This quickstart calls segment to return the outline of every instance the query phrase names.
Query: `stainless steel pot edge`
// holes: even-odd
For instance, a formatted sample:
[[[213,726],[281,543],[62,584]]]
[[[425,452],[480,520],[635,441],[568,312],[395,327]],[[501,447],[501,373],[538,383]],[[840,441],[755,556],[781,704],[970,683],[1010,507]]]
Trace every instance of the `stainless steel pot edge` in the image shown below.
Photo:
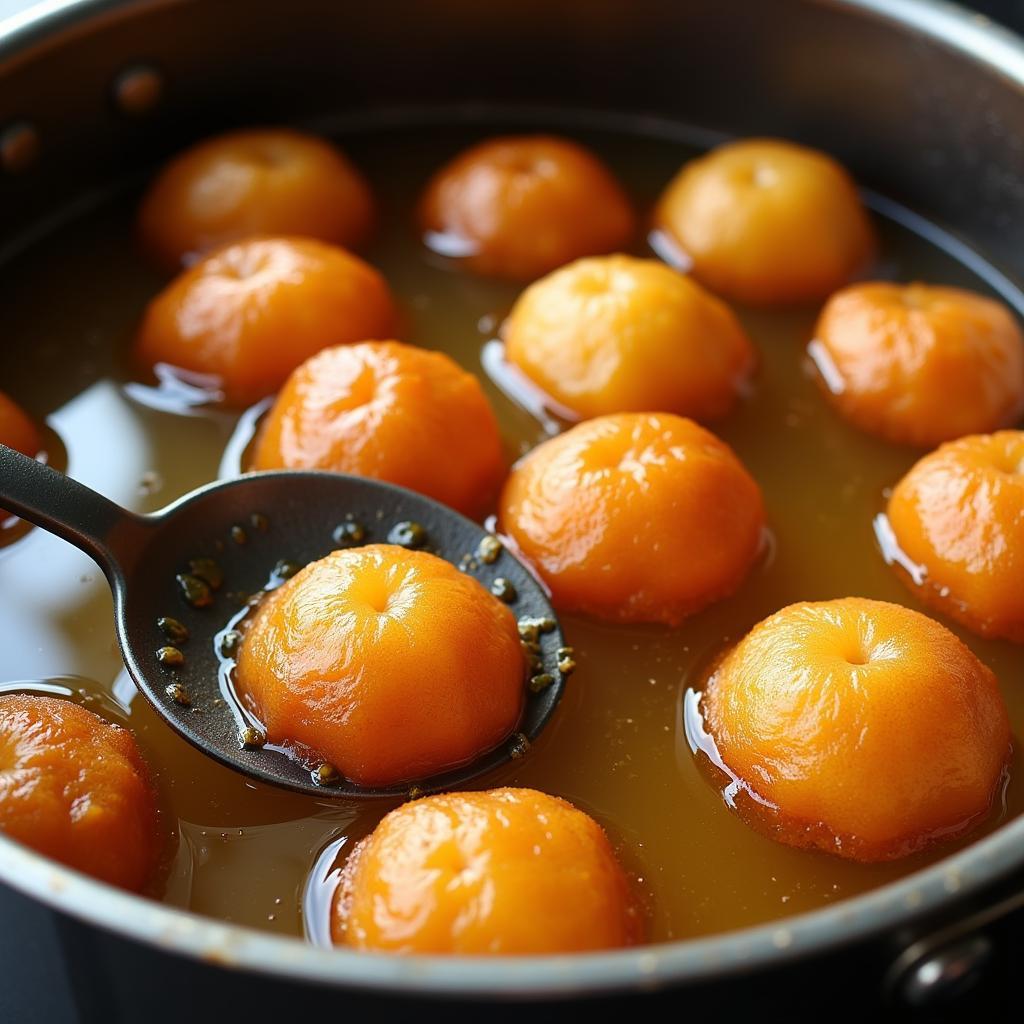
[[[1019,868],[1024,833],[1024,820],[1018,821],[934,867],[866,895],[823,910],[741,932],[598,954],[523,958],[390,957],[313,947],[296,938],[280,937],[219,922],[106,886],[46,859],[10,840],[0,839],[0,881],[60,911],[132,939],[224,967],[281,975],[294,979],[390,992],[521,998],[590,994],[627,989],[655,989],[666,985],[740,973],[815,954],[906,924],[909,917],[924,914],[957,894],[966,894]]]
[[[968,894],[1020,868],[1024,846],[1024,819],[1019,819],[939,864],[863,896],[815,912],[741,932],[608,953],[539,958],[386,957],[314,948],[298,940],[228,925],[111,888],[50,861],[0,835],[0,880],[45,904],[128,938],[226,967],[280,975],[299,980],[403,994],[429,993],[464,997],[501,995],[507,998],[588,994],[632,988],[642,989],[744,972],[796,957],[817,954],[896,927],[937,908],[954,896]],[[937,0],[815,0],[826,5],[863,11],[877,18],[913,28],[934,41],[992,68],[1024,89],[1024,42],[981,17]],[[121,0],[46,0],[34,9],[0,22],[0,60],[10,59],[57,30],[71,28],[126,4]],[[137,0],[136,6],[161,5],[175,0]]]
[[[870,13],[882,20],[912,27],[930,38],[997,70],[1008,79],[1024,86],[1024,41],[1015,33],[982,15],[945,0],[815,0],[830,6],[859,9]]]

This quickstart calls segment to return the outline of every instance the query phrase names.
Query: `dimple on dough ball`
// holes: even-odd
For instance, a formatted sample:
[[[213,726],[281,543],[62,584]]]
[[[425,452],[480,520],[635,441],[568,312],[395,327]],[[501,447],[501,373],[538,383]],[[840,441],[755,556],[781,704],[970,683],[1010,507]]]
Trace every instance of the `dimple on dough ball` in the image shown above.
[[[279,468],[331,470],[384,480],[423,493],[468,515],[482,514],[492,502],[504,476],[505,464],[497,421],[476,377],[465,371],[446,355],[390,341],[374,341],[326,349],[306,361],[292,374],[264,422],[256,444],[252,468],[262,470]]]
[[[24,410],[7,395],[0,391],[0,443],[33,458],[40,452],[42,445],[40,434],[36,426]]]
[[[850,175],[833,159],[818,151],[777,139],[750,139],[726,144],[686,164],[664,191],[655,210],[654,222],[700,282],[725,297],[752,304],[783,304],[817,301],[841,286],[869,263],[875,248],[874,233]]]
[[[390,335],[397,316],[388,286],[378,271],[343,249],[307,238],[261,237],[235,243],[213,253],[177,277],[148,306],[135,341],[136,362],[149,369],[160,363],[218,379],[228,405],[247,405],[278,390],[296,366],[325,347]]]
[[[500,499],[500,527],[549,586],[555,607],[611,621],[676,623],[737,589],[761,551],[765,514],[760,488],[727,444],[695,423],[675,415],[633,413],[593,418],[538,446],[513,469]]]
[[[503,329],[507,358],[556,401],[582,418],[620,412],[665,411],[708,421],[728,413],[754,368],[754,349],[730,308],[692,281],[658,261],[615,255],[580,260],[560,269],[530,286],[518,299]]]
[[[439,171],[427,185],[419,207],[420,224],[433,248],[461,258],[468,267],[479,274],[530,281],[576,258],[613,251],[627,245],[635,230],[635,218],[627,197],[606,167],[590,151],[566,139],[540,135],[494,138],[467,149]]]
[[[920,460],[895,487],[888,504],[887,516],[897,543],[908,559],[924,571],[919,585],[906,572],[900,572],[906,583],[925,601],[983,635],[1024,642],[1024,431],[1002,431],[987,435],[969,436],[946,444]]]
[[[160,848],[155,797],[147,767],[130,732],[69,701],[36,695],[0,694],[0,831],[43,854],[102,881],[134,891],[144,888],[158,864]]]
[[[889,860],[909,854],[933,842],[967,832],[987,814],[1007,765],[1010,749],[1008,714],[993,673],[950,631],[922,614],[886,602],[851,598],[788,606],[760,623],[724,657],[711,676],[704,697],[704,718],[724,764],[766,805],[750,802],[749,819],[780,841],[863,861]]]
[[[826,394],[841,414],[860,429],[893,442],[930,447],[966,434],[989,431],[1013,424],[1024,411],[1024,336],[1008,309],[1001,303],[961,289],[914,284],[867,283],[850,287],[833,296],[823,310],[809,351],[817,363]]]
[[[574,953],[626,946],[641,940],[642,923],[626,877],[603,830],[592,819],[565,801],[530,789],[500,789],[483,792],[441,794],[405,804],[388,814],[369,837],[358,845],[346,863],[333,905],[332,936],[335,943],[373,952],[433,954],[496,955]]]
[[[236,679],[239,695],[265,726],[269,741],[309,751],[336,767],[345,777],[362,786],[383,787],[431,776],[474,760],[506,738],[518,723],[523,702],[526,666],[513,613],[477,581],[435,555],[387,544],[337,551],[312,563],[267,597],[245,629],[238,654]]]
[[[368,184],[344,154],[325,140],[289,129],[271,128],[238,131],[204,140],[177,156],[162,169],[144,196],[139,213],[139,230],[145,248],[164,266],[175,268],[223,245],[255,235],[303,235],[347,247],[357,247],[368,237],[374,217],[372,196]]]

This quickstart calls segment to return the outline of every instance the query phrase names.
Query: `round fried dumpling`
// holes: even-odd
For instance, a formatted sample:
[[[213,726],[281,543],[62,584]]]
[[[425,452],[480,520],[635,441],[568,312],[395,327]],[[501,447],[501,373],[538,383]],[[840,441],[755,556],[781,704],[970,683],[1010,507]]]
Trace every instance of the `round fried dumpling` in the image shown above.
[[[526,667],[515,618],[509,608],[471,577],[434,554],[379,544],[337,551],[305,567],[265,599],[244,631],[238,654],[236,685],[242,699],[264,725],[268,740],[327,761],[353,782],[366,787],[384,787],[428,777],[473,761],[508,737],[519,721],[524,698]]]
[[[148,370],[162,364],[216,380],[228,405],[245,406],[277,391],[301,362],[328,346],[390,335],[397,315],[388,286],[379,272],[345,250],[310,239],[288,237],[259,237],[236,243],[214,252],[177,277],[148,306],[135,341],[135,360]]]
[[[755,798],[744,806],[747,819],[779,841],[863,861],[891,860],[970,830],[987,815],[1007,766],[1010,750],[1009,717],[993,673],[949,630],[920,613],[887,602],[851,598],[791,605],[760,623],[723,658],[708,682],[703,700],[705,722],[724,764]]]
[[[458,258],[475,273],[517,280],[532,280],[576,258],[613,251],[627,245],[635,230],[635,218],[627,197],[606,167],[591,152],[566,139],[543,135],[494,138],[469,148],[436,173],[425,189],[419,208],[420,225],[429,244],[438,251]]]
[[[1024,642],[1024,472],[1024,431],[1002,431],[992,434],[967,437],[948,443],[921,459],[895,487],[888,503],[887,517],[898,546],[909,561],[919,567],[918,580],[901,569],[901,575],[918,597],[982,635]]]
[[[368,951],[397,953],[483,955],[551,954],[602,950],[634,944],[641,936],[641,922],[624,873],[603,830],[591,818],[565,801],[530,789],[498,789],[485,792],[439,794],[405,804],[388,814],[371,834],[356,847],[345,866],[333,907],[332,932],[334,943]]]
[[[761,490],[729,446],[691,420],[672,415],[635,413],[595,418],[541,444],[520,461],[507,480],[500,502],[500,527],[548,585],[555,607],[617,622],[656,622],[673,624],[736,591],[762,550],[765,513]]]
[[[175,269],[225,245],[257,235],[303,236],[354,249],[366,240],[374,219],[373,200],[368,184],[344,154],[324,139],[284,128],[260,128],[228,133],[200,142],[167,163],[146,192],[139,213],[139,230],[144,247],[162,265]]]
[[[702,284],[725,297],[754,305],[811,302],[822,299],[847,282],[869,263],[875,248],[874,233],[851,177],[835,160],[816,150],[775,139],[749,139],[725,144],[686,164],[664,192],[656,208],[654,223],[678,258]]]
[[[9,693],[0,695],[0,831],[45,855],[107,883],[138,892],[152,879],[160,854],[156,799],[148,769],[130,732],[69,701],[45,696]]]
[[[618,255],[579,260],[534,283],[518,299],[502,330],[507,358],[559,404],[582,418],[624,412],[672,412],[706,422],[727,415],[747,384],[755,364],[754,348],[730,309],[690,279],[659,262]]]
[[[843,416],[860,429],[892,442],[928,447],[969,434],[986,432],[1014,424],[1024,412],[1024,336],[1008,309],[1002,303],[959,289],[916,284],[900,285],[881,282],[852,286],[833,296],[823,310],[809,351],[818,367],[826,395]]]
[[[386,481],[423,493],[469,516],[481,515],[491,506],[506,471],[498,423],[478,381],[446,355],[390,341],[373,341],[325,349],[294,370],[261,426],[252,461],[251,469],[315,469],[347,473]]]

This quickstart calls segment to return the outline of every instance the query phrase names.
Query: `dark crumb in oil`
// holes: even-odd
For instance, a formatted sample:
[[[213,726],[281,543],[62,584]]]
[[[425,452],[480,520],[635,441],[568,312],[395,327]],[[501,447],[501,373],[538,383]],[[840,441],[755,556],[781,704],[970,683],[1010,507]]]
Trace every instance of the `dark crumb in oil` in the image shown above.
[[[531,676],[528,686],[531,693],[537,694],[548,688],[554,681],[553,675],[545,672]]]
[[[191,574],[181,573],[175,577],[185,601],[193,607],[202,608],[210,606],[214,599],[210,586],[203,580]]]
[[[138,494],[145,496],[152,495],[160,491],[163,485],[162,477],[156,471],[150,470],[143,473],[138,488]]]
[[[180,705],[188,708],[192,703],[191,698],[186,688],[180,683],[172,683],[165,688],[165,692],[168,697]]]
[[[246,726],[241,732],[239,736],[240,745],[245,749],[254,750],[260,749],[266,744],[266,736],[262,731],[252,726]]]
[[[341,547],[353,546],[360,544],[366,539],[367,531],[363,524],[350,517],[336,527],[332,535],[333,541]]]
[[[487,535],[480,542],[476,553],[481,562],[485,564],[493,564],[499,557],[503,549],[503,545],[499,539],[492,535]]]
[[[174,646],[164,646],[156,651],[156,657],[161,666],[168,668],[177,668],[183,665],[185,660],[184,656],[181,650]]]
[[[269,526],[269,521],[265,515],[257,512],[252,514],[250,517],[250,523],[253,528],[260,532],[265,532]]]
[[[503,577],[496,577],[491,586],[491,593],[505,603],[514,603],[518,596],[515,586],[509,580]]]
[[[178,646],[187,642],[190,636],[188,628],[176,618],[163,616],[157,619],[157,627],[171,644]]]
[[[530,743],[527,737],[522,733],[515,733],[511,739],[509,745],[509,755],[514,761],[523,758],[530,748]]]
[[[219,590],[225,580],[223,571],[217,562],[209,558],[198,558],[190,560],[189,565],[190,574],[204,581],[214,590]]]
[[[248,536],[244,528],[239,525],[235,525],[231,527],[230,534],[232,541],[237,545],[245,545],[248,541]]]
[[[386,537],[389,543],[412,549],[422,548],[428,539],[427,531],[419,523],[412,521],[402,521],[393,526]]]
[[[570,646],[564,646],[558,648],[556,653],[557,667],[560,674],[563,678],[569,676],[577,667],[574,655],[574,648]]]
[[[331,764],[323,762],[311,773],[314,783],[325,786],[335,784],[339,778],[339,774],[336,768]]]
[[[408,800],[418,800],[424,796],[424,790],[420,787],[415,785],[410,787],[408,794]]]
[[[225,658],[232,658],[236,655],[241,638],[241,633],[236,630],[228,630],[220,636],[218,647],[218,651],[221,656]]]
[[[541,671],[543,667],[539,643],[526,641],[521,641],[521,647],[529,668],[531,675]]]
[[[524,616],[518,620],[518,627],[520,638],[525,641],[532,642],[537,642],[540,635],[554,631],[557,625],[554,619],[547,617],[532,617]]]

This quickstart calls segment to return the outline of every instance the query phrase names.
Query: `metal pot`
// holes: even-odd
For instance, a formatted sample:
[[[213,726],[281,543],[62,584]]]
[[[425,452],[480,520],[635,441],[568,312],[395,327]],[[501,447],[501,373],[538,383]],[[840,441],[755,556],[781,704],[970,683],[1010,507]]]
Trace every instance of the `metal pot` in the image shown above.
[[[1013,282],[1024,283],[1024,52],[1022,42],[955,7],[916,0],[490,0],[381,0],[359,5],[321,0],[257,3],[253,0],[50,0],[0,25],[0,249],[81,196],[203,134],[242,121],[272,122],[445,103],[456,114],[491,103],[581,108],[707,125],[731,133],[789,135],[835,152],[868,186],[905,203],[985,253]],[[306,1016],[338,1009],[420,1017],[424,995],[469,1014],[485,999],[489,1015],[557,1015],[561,999],[600,1000],[601,1012],[648,998],[651,1010],[683,995],[687,1010],[712,1005],[719,1011],[820,994],[831,1006],[927,1005],[950,996],[983,974],[1008,973],[1007,943],[1021,923],[1007,915],[1024,904],[1024,819],[1018,819],[953,857],[895,884],[820,911],[741,933],[600,955],[497,960],[381,958],[320,949],[183,913],[100,885],[0,837],[1,970],[0,1017],[5,1020],[161,1020],[299,1009]]]

